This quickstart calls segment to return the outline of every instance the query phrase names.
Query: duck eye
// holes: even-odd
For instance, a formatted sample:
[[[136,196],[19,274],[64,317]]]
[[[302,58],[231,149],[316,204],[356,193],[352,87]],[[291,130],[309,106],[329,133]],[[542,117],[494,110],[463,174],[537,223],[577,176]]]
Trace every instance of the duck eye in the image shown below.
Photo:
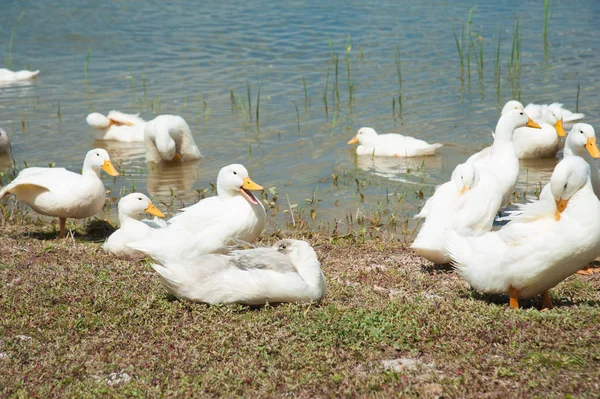
[[[237,172],[235,171],[232,173],[235,175],[237,175]]]
[[[524,113],[522,112],[520,112],[520,115],[524,115]]]
[[[142,198],[141,197],[137,198],[141,201],[142,201]]]
[[[580,133],[583,134],[583,132],[584,131],[580,130]]]
[[[566,191],[568,183],[565,183],[564,188]]]

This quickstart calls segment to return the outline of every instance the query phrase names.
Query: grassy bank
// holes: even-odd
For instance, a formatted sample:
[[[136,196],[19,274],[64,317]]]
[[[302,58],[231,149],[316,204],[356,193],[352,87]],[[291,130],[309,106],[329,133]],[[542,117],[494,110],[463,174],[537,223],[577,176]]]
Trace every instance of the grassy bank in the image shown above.
[[[356,396],[417,397],[596,397],[600,389],[600,361],[599,330],[600,276],[573,276],[550,292],[556,309],[540,314],[537,300],[523,302],[524,309],[510,310],[506,296],[483,296],[473,292],[452,270],[437,267],[417,257],[400,242],[356,241],[350,236],[334,241],[315,232],[291,232],[284,235],[307,239],[315,246],[328,280],[329,295],[319,305],[283,305],[252,309],[240,306],[211,306],[180,302],[167,296],[146,260],[117,258],[101,251],[101,241],[111,229],[103,223],[92,223],[87,231],[77,227],[73,238],[56,242],[52,225],[27,216],[14,216],[10,221],[0,217],[0,397],[119,397],[130,396],[149,397],[234,396],[257,397],[352,397]],[[280,233],[263,237],[265,244],[280,239]]]

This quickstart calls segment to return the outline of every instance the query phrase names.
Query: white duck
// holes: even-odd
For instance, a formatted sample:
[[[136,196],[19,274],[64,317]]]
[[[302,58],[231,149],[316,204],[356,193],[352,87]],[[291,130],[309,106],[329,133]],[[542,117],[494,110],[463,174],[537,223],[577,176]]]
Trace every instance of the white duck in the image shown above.
[[[511,221],[498,231],[487,233],[479,237],[463,237],[453,230],[448,233],[448,248],[453,262],[459,274],[467,280],[476,290],[488,293],[509,293],[511,307],[518,308],[518,298],[542,294],[542,308],[552,308],[548,290],[600,255],[600,202],[594,193],[589,176],[589,165],[580,157],[568,156],[557,165],[551,177],[550,186],[551,197],[541,197],[539,201],[527,204],[521,214],[511,217]]]
[[[0,82],[13,82],[25,80],[29,80],[35,78],[40,72],[39,70],[33,71],[24,70],[18,71],[13,71],[4,68],[0,68]]]
[[[524,110],[535,122],[540,121],[544,122],[548,117],[548,113],[552,113],[559,119],[560,127],[557,127],[557,130],[561,136],[565,135],[564,129],[568,129],[572,127],[572,125],[585,117],[585,114],[581,113],[574,113],[562,107],[564,105],[560,103],[544,104],[537,104],[529,103]],[[563,134],[560,134],[560,130],[563,130]]]
[[[425,218],[429,215],[430,210],[438,205],[446,206],[450,203],[452,207],[466,191],[470,190],[479,178],[475,168],[465,163],[456,166],[451,175],[451,180],[437,187],[433,195],[426,201],[419,214],[415,215],[414,218]]]
[[[113,110],[109,112],[106,116],[99,113],[92,113],[87,116],[86,120],[87,124],[96,129],[96,140],[110,140],[124,142],[144,142],[144,133],[147,121],[139,117],[139,114],[128,114]]]
[[[10,142],[8,134],[1,128],[0,129],[0,154],[3,154],[8,152],[10,146]]]
[[[519,163],[513,142],[513,134],[516,129],[520,127],[527,126],[535,128],[539,128],[539,126],[529,118],[525,112],[520,110],[509,110],[499,118],[496,128],[493,145],[489,149],[485,149],[471,156],[466,162],[472,164],[480,171],[488,171],[495,175],[499,183],[499,188],[503,195],[502,204],[506,204],[517,183],[519,175]]]
[[[101,169],[112,176],[118,176],[119,174],[113,165],[107,152],[103,149],[94,149],[87,152],[83,165],[82,174],[75,173],[62,168],[50,168],[32,167],[23,169],[13,181],[0,190],[0,199],[9,194],[13,194],[21,201],[26,203],[37,213],[48,216],[58,217],[60,222],[60,229],[59,238],[66,237],[66,218],[73,218],[79,219],[92,216],[101,210],[105,202],[105,187],[99,175]]]
[[[598,148],[594,129],[591,125],[584,123],[576,123],[572,128],[568,134],[565,142],[564,157],[573,155],[581,157],[590,165],[590,176],[594,192],[599,199],[600,197],[600,171],[594,159],[600,158],[600,151]]]
[[[435,151],[444,145],[438,143],[430,144],[422,140],[411,137],[393,133],[379,135],[374,129],[367,127],[360,128],[355,137],[348,141],[348,144],[352,144],[359,143],[356,149],[357,155],[385,156],[400,157],[412,157],[430,155],[434,155]]]
[[[233,164],[222,168],[219,172],[217,179],[217,196],[204,199],[189,207],[170,219],[167,228],[158,230],[151,238],[130,244],[130,247],[147,255],[161,263],[172,262],[204,254],[223,251],[236,240],[251,242],[257,238],[264,228],[266,218],[266,214],[262,204],[249,190],[260,190],[264,188],[251,180],[245,167],[239,164]]]
[[[150,236],[156,228],[166,227],[166,223],[163,225],[152,220],[139,220],[140,215],[147,213],[156,217],[164,218],[164,214],[154,205],[146,195],[139,193],[132,193],[120,199],[118,205],[119,225],[119,229],[112,233],[106,241],[103,247],[106,251],[119,255],[133,255],[137,253],[126,245],[130,243]]]
[[[162,283],[169,292],[180,299],[212,304],[225,303],[239,303],[249,305],[263,305],[267,303],[298,302],[311,302],[321,300],[326,292],[326,281],[314,249],[305,241],[287,239],[277,242],[272,248],[260,248],[232,251],[226,254],[208,254],[182,262],[167,262],[163,266],[155,264],[151,266],[159,273]]]
[[[146,158],[147,162],[157,163],[163,161],[170,161],[175,160],[190,161],[200,159],[202,156],[194,141],[192,134],[188,125],[182,117],[174,115],[160,115],[146,124],[144,140],[146,147]]]
[[[449,228],[453,228],[465,235],[479,236],[491,230],[495,216],[501,204],[502,197],[496,177],[491,173],[487,171],[478,172],[471,164],[460,164],[453,172],[452,181],[441,186],[432,197],[427,217],[411,247],[416,253],[433,262],[439,264],[449,263],[451,259],[446,248],[446,233]]]

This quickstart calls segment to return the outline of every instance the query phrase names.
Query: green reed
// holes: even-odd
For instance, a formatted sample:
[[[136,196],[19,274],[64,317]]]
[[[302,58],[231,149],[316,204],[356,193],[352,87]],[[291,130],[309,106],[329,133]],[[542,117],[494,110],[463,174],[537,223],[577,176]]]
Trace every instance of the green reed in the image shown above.
[[[256,105],[256,123],[257,129],[260,133],[259,121],[260,109],[260,94],[261,92],[260,87],[259,85],[258,90]],[[250,103],[249,106],[250,108]]]
[[[352,106],[353,92],[353,85],[351,81],[351,70],[350,53],[351,49],[350,38],[350,34],[348,34],[347,41],[345,49],[345,55],[347,67],[347,76],[349,95],[349,104],[351,108]]]
[[[575,112],[579,112],[579,107],[580,89],[580,78],[578,74],[577,88],[576,101],[576,103]]]
[[[550,0],[544,0],[544,16],[543,35],[544,49],[544,53],[547,58],[548,55],[548,44],[547,37],[548,25],[551,14],[550,9]]]
[[[89,65],[91,57],[91,49],[89,49],[87,55],[84,70],[84,75],[85,85],[88,85],[88,75]]]
[[[304,102],[305,110],[307,110],[309,105],[309,100],[307,90],[307,86],[306,79],[304,76],[302,77],[304,92]]]
[[[512,42],[511,53],[508,60],[508,65],[509,79],[511,83],[512,97],[521,100],[520,78],[521,68],[521,44],[522,36],[519,29],[520,21],[519,15],[517,18],[513,31],[513,40]]]
[[[496,55],[494,65],[494,76],[496,87],[498,105],[500,103],[501,95],[501,71],[500,52],[501,34],[502,30],[500,27],[498,34],[496,50]]]
[[[293,102],[296,110],[297,116],[297,133],[300,134],[300,119],[298,107],[295,101]]]
[[[250,120],[251,122],[252,118],[252,114],[251,97],[251,93],[250,84],[248,83],[246,84],[247,88],[248,106],[248,112]],[[257,111],[257,120],[258,118],[258,109]],[[260,87],[259,90],[260,92]]]
[[[16,30],[21,20],[25,14],[24,10],[23,12],[21,12],[13,28],[12,28],[9,40],[8,53],[7,58],[5,58],[5,62],[8,68],[12,70],[13,64],[13,49],[14,39],[16,34]]]

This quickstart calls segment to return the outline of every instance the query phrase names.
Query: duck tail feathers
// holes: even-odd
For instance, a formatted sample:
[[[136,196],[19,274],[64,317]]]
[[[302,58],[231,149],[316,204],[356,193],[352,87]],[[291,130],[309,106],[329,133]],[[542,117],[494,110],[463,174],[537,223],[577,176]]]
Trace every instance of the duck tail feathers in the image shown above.
[[[86,117],[86,121],[88,125],[96,129],[104,129],[109,127],[111,123],[109,119],[105,116],[99,113],[95,112],[90,114]]]

